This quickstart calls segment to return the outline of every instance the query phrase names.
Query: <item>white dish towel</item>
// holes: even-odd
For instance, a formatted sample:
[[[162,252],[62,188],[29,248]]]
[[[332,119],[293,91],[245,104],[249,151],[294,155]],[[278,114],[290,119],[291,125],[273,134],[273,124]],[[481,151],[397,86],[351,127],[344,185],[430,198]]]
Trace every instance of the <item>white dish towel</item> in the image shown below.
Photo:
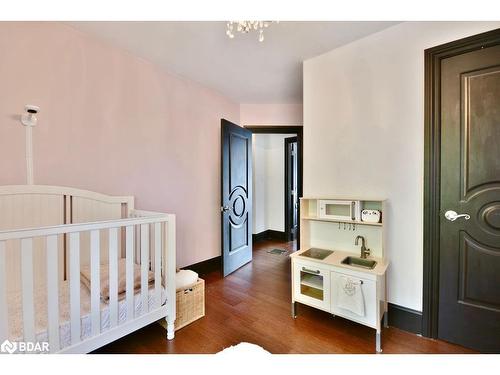
[[[340,276],[340,283],[338,283],[338,289],[337,293],[338,301],[338,305],[340,308],[348,310],[360,316],[365,316],[365,308],[364,299],[361,286],[362,281],[343,276]]]

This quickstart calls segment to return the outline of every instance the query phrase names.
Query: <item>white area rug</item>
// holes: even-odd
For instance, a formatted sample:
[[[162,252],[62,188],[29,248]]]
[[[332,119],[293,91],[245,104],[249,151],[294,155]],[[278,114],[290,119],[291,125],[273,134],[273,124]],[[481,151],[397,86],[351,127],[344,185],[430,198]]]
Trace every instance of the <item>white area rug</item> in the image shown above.
[[[217,353],[218,356],[219,354],[226,355],[239,355],[243,354],[248,355],[263,355],[261,354],[267,355],[272,353],[267,351],[263,348],[257,345],[245,342],[243,342],[234,346],[228,347]]]

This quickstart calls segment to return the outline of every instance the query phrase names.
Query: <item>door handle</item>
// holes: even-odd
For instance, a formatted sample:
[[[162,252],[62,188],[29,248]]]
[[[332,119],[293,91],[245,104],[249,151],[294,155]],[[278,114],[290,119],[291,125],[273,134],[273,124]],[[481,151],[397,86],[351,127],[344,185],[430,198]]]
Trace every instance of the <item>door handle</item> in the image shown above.
[[[318,270],[312,270],[305,267],[302,267],[302,269],[304,272],[316,274],[320,274],[320,271]]]
[[[229,206],[221,206],[220,209],[222,213],[223,211],[223,213],[230,210]]]
[[[448,210],[445,214],[445,218],[450,221],[454,221],[459,218],[463,217],[465,220],[469,220],[470,219],[470,215],[468,214],[459,214],[456,212],[452,210]]]

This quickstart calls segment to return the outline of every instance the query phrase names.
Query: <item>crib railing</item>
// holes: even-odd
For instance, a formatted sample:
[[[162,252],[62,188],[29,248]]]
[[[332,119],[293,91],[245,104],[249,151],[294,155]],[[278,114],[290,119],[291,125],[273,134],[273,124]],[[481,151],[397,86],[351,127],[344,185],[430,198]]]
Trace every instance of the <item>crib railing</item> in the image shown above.
[[[33,252],[39,249],[34,249],[33,240],[40,237],[45,244],[46,254],[47,322],[47,329],[50,352],[84,352],[92,350],[162,317],[166,317],[168,326],[167,335],[169,339],[173,338],[175,314],[175,269],[176,265],[175,226],[175,215],[141,211],[135,211],[131,218],[108,221],[6,231],[0,231],[0,343],[9,338],[9,321],[7,301],[6,258],[6,242],[20,240],[21,269],[23,340],[27,342],[36,342],[33,270]],[[70,323],[71,345],[65,348],[60,348],[59,295],[59,285],[60,281],[58,267],[59,247],[61,243],[58,239],[61,235],[65,235],[67,239],[69,281]],[[90,308],[91,336],[85,339],[86,345],[82,345],[81,328],[80,283],[80,238],[82,233],[90,233]],[[101,307],[100,268],[104,266],[109,266],[109,310],[110,326],[103,335],[101,331]],[[119,324],[118,277],[118,261],[120,253],[125,257],[125,270],[126,284],[125,291],[126,321]],[[140,294],[142,308],[135,317],[134,265],[139,252],[141,281]],[[149,271],[154,272],[154,284],[153,288],[154,304],[149,311]],[[107,249],[109,255],[107,265],[102,265],[100,252],[103,247]],[[102,231],[107,231],[108,244],[101,244],[101,235]],[[162,283],[165,288],[167,301],[162,305]]]

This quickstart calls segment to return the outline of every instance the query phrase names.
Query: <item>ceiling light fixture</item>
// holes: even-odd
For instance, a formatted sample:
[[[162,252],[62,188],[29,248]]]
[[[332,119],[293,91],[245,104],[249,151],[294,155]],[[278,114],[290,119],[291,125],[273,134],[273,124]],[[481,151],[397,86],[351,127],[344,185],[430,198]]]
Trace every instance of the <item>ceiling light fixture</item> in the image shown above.
[[[259,42],[264,42],[264,29],[268,27],[271,23],[276,22],[276,23],[280,21],[228,21],[227,24],[226,34],[230,39],[234,38],[236,32],[244,33],[244,34],[248,33],[252,31],[258,31],[258,38]]]

